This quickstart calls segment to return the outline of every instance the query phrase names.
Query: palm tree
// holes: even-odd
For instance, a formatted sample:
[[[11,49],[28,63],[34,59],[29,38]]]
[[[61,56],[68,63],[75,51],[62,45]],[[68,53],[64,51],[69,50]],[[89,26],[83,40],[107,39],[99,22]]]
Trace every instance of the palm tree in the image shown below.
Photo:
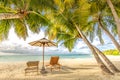
[[[93,18],[93,23],[95,24],[96,22],[99,28],[99,29],[102,29],[111,39],[113,42],[115,44],[118,50],[120,50],[120,46],[119,43],[115,40],[115,38],[112,36],[112,34],[108,31],[108,29],[105,28],[103,25],[102,22],[106,22],[107,24],[108,22],[106,22],[107,20],[104,19],[105,21],[102,21],[102,16],[105,18],[106,17],[106,12],[104,11],[105,6],[103,5],[103,9],[102,6],[100,5],[100,2],[99,2],[99,5],[98,2],[92,2],[91,4],[94,4],[94,5],[91,5],[91,8],[93,8],[94,10],[95,10],[95,12],[91,9],[92,12],[92,14],[95,14],[91,16],[95,18]],[[109,65],[109,67],[111,67],[112,68],[113,72],[119,72],[119,70],[112,64],[111,61],[109,61],[109,59],[107,59],[107,57],[102,52],[97,49],[96,49],[96,47],[94,48],[98,52],[98,54],[100,54],[102,58],[104,58],[105,62]],[[96,10],[94,9],[94,7],[98,8]],[[95,29],[97,26],[95,26]],[[90,21],[89,23],[91,23]],[[105,14],[105,17],[104,14]],[[93,7],[93,6],[95,6]],[[101,15],[103,15],[101,16]],[[109,24],[110,25],[110,24]],[[112,65],[112,66],[111,66]]]
[[[120,72],[120,70],[118,70],[110,60],[97,48],[94,46],[93,46],[96,52],[102,57],[109,67],[109,69],[110,67],[113,73],[117,73]]]
[[[112,72],[108,69],[100,58],[96,51],[95,47],[93,47],[84,35],[81,31],[77,25],[75,26],[81,36],[83,40],[88,46],[91,50],[95,57],[95,58],[97,61],[102,70],[106,72],[106,73],[113,74],[115,73],[113,72]],[[100,50],[99,49],[99,51],[100,51]],[[102,52],[102,54],[103,54],[103,53]]]
[[[1,0],[0,3],[1,3],[0,6],[0,17],[1,23],[0,26],[3,26],[7,28],[9,26],[10,26],[8,30],[9,32],[10,27],[14,25],[15,31],[20,38],[26,39],[27,35],[28,37],[27,29],[29,29],[33,32],[35,33],[39,33],[40,31],[40,27],[49,25],[50,24],[48,19],[44,16],[49,13],[47,11],[54,9],[55,9],[53,4],[53,0],[49,1],[45,0],[39,0],[41,1],[37,0],[33,1],[34,0],[18,0],[20,1],[12,0]],[[7,31],[6,36],[1,35],[3,34],[1,31],[0,39],[2,40],[7,39],[8,33]],[[4,26],[7,22],[9,25]],[[3,22],[4,20],[4,23],[1,22]]]
[[[80,4],[75,3],[77,6],[76,7],[73,3],[72,5],[74,5],[74,7],[72,6],[72,8],[66,5],[63,5],[64,4],[66,3],[64,2],[62,3],[62,8],[64,9],[58,9],[60,10],[56,11],[58,13],[55,13],[54,16],[53,20],[52,20],[54,24],[52,26],[54,27],[48,27],[48,32],[49,34],[47,35],[52,36],[52,38],[56,38],[56,39],[64,41],[63,40],[63,39],[68,41],[63,42],[65,43],[64,45],[69,48],[70,48],[70,50],[72,49],[74,45],[72,45],[76,42],[73,42],[77,40],[73,38],[77,38],[75,37],[79,38],[78,37],[80,38],[80,36],[83,40],[88,46],[91,50],[94,55],[96,60],[97,60],[98,64],[101,68],[104,71],[110,74],[113,74],[106,66],[102,61],[92,45],[91,44],[83,34],[80,29],[85,28],[83,27],[78,27],[78,25],[84,26],[86,22],[88,17],[88,13],[89,13],[88,11],[89,7],[88,7],[89,5],[85,2],[87,1],[82,0],[84,1],[79,2]],[[83,3],[85,4],[84,7],[82,6],[83,7],[82,8],[80,7],[78,5],[80,5],[81,6],[82,2]],[[72,38],[70,38],[70,34],[72,34],[75,36]],[[66,30],[66,33],[70,33],[69,35],[67,34],[62,33],[65,32]],[[81,9],[84,8],[84,10],[85,11],[81,11],[83,10]],[[68,43],[69,45],[71,47],[68,47]],[[60,35],[61,33],[62,35],[61,37]],[[86,7],[85,7],[86,5],[88,6]],[[84,18],[84,19],[82,18],[83,16]],[[59,24],[58,25],[58,26],[55,25]],[[64,35],[65,35],[64,38],[63,35]],[[56,37],[53,37],[54,35]],[[52,16],[53,16],[53,15],[49,15]],[[76,34],[78,35],[75,35]],[[65,38],[66,37],[66,40]]]
[[[117,26],[117,30],[119,39],[120,42],[120,26],[119,28],[120,25],[119,18],[114,6],[111,0],[106,0],[108,5],[111,10],[112,13]]]
[[[93,20],[92,24],[93,23],[96,25],[96,24],[94,23],[98,23],[97,24],[100,31],[101,28],[111,39],[116,46],[119,51],[120,49],[120,45],[119,44],[108,30],[104,27],[102,23],[101,16],[102,14],[105,18],[106,14],[105,9],[106,6],[104,5],[105,1],[100,1],[96,0],[96,2],[92,2],[91,5],[91,9],[90,9],[92,13]],[[119,71],[112,63],[99,49],[94,46],[93,46],[97,53],[101,55],[101,56],[109,66],[112,70],[114,72],[119,72]],[[96,27],[95,25],[95,30],[96,29],[97,25]],[[88,24],[91,23],[90,21]],[[105,17],[104,15],[105,13]]]
[[[120,53],[120,45],[113,36],[103,25],[101,20],[101,16],[100,15],[98,21],[100,26],[99,26],[103,31],[104,29],[104,31],[110,38],[116,47],[119,51]]]
[[[110,23],[106,18],[112,16],[108,14],[110,13],[106,11],[108,7],[105,5],[105,1],[101,2],[103,1],[99,1],[97,0],[94,2],[89,2],[91,5],[91,9],[89,10],[91,10],[92,22],[93,24],[91,25],[96,25],[96,22],[100,31],[101,28],[106,34],[107,35],[109,36],[113,43],[119,51],[120,53],[120,45],[109,31],[109,29],[111,27],[108,27],[108,28],[108,29],[104,27],[108,25],[104,25],[103,26],[103,22],[105,24],[105,23],[109,24],[108,23],[110,24],[108,26],[110,26],[111,24],[110,25],[111,21]],[[96,7],[96,9],[93,8]],[[91,22],[91,21],[89,22],[90,24]],[[114,25],[113,27],[115,27]]]

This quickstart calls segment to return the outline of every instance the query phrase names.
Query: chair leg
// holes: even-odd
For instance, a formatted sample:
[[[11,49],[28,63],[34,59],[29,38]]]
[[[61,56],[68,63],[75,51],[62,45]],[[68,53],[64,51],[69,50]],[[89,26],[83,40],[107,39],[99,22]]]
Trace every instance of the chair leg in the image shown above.
[[[51,73],[52,71],[52,66],[51,68]]]
[[[26,75],[26,69],[25,71],[25,77]]]
[[[60,65],[58,68],[60,72]]]
[[[37,75],[39,75],[38,71],[40,70],[37,70]]]
[[[25,72],[25,76],[27,76],[27,72]]]

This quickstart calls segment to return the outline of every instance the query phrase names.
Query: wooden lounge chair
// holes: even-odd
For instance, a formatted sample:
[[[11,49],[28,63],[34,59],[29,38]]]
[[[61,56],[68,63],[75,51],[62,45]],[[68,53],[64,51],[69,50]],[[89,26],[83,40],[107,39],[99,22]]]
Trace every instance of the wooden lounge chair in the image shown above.
[[[59,58],[58,56],[52,56],[50,60],[50,64],[46,65],[46,67],[50,66],[52,72],[53,69],[59,69],[60,71],[61,66],[58,62]]]
[[[25,64],[27,64],[27,68],[25,70],[25,75],[28,73],[33,72],[37,72],[38,75],[39,69],[39,61],[30,61]]]

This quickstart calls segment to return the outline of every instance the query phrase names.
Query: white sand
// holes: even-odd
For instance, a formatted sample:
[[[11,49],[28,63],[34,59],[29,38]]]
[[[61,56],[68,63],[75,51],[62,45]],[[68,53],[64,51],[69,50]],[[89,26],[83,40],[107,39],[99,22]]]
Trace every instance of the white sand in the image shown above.
[[[42,74],[36,75],[36,73],[31,73],[27,75],[29,76],[25,76],[25,74],[24,70],[26,67],[26,62],[0,62],[0,80],[120,80],[120,74],[114,75],[105,75],[102,73],[100,68],[98,67],[96,62],[94,58],[89,58],[85,59],[60,59],[59,63],[62,65],[62,69],[60,71],[58,70],[53,70],[53,72],[51,72],[49,68],[45,69],[49,72],[46,74]],[[116,67],[120,70],[120,56],[109,56],[109,59],[114,63]],[[42,62],[41,60],[39,66],[40,68],[41,69]],[[49,61],[46,61],[45,64],[48,64]]]

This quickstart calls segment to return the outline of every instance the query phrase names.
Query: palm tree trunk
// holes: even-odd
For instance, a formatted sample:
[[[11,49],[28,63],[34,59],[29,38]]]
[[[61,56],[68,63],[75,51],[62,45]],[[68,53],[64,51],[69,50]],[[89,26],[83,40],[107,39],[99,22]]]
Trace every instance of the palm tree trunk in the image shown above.
[[[18,14],[10,13],[0,13],[0,20],[11,19],[19,19],[24,17],[24,15],[19,13]]]
[[[78,26],[75,25],[75,26],[77,30],[81,36],[83,40],[88,46],[91,50],[98,64],[102,70],[103,72],[113,75],[115,74],[111,72],[105,65],[102,61],[99,56],[96,52],[93,47],[87,39],[82,32],[81,30],[80,32],[80,28],[79,30]]]
[[[120,72],[109,59],[97,48],[94,46],[93,46],[96,51],[104,60],[111,69],[113,72],[113,73],[118,72]]]
[[[117,26],[117,30],[119,39],[120,42],[120,25],[119,18],[116,11],[115,10],[113,5],[111,1],[112,0],[106,0],[108,5],[109,5],[110,8],[112,13]]]
[[[120,46],[118,42],[117,42],[113,36],[108,30],[104,28],[101,22],[101,18],[100,15],[98,21],[100,25],[99,27],[109,36],[113,43],[119,51],[120,53]]]

